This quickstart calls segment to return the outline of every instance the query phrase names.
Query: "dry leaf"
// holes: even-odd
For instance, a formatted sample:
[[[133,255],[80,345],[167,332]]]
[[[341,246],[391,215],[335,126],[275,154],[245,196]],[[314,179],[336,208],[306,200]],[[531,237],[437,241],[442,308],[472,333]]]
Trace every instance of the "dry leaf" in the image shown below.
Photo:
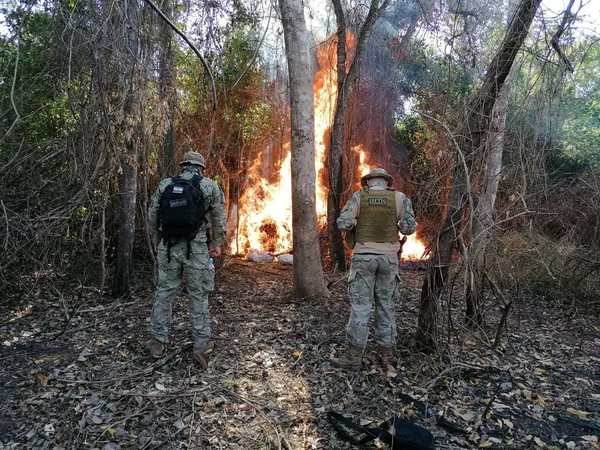
[[[34,376],[39,383],[44,386],[46,386],[48,383],[49,378],[47,374],[40,372],[38,372],[34,374]]]
[[[569,407],[566,411],[570,414],[578,417],[584,419],[586,419],[590,413],[585,411],[580,410],[573,408]]]

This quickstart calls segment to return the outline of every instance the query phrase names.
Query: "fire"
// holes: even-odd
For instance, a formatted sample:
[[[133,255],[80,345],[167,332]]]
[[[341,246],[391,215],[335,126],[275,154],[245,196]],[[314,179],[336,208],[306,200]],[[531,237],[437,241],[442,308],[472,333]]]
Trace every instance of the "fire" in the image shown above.
[[[401,257],[403,261],[418,261],[423,260],[426,256],[426,247],[423,241],[419,240],[415,233],[406,237],[407,239],[404,244],[403,243]]]
[[[291,191],[290,144],[286,143],[284,150],[286,156],[282,163],[275,183],[269,183],[267,179],[261,175],[262,154],[259,154],[250,169],[248,184],[239,202],[239,223],[237,236],[232,242],[230,250],[235,254],[245,254],[251,249],[259,249],[275,254],[292,251],[291,217]],[[318,56],[319,68],[314,80],[315,148],[316,186],[316,207],[318,223],[323,226],[326,220],[327,206],[327,187],[323,181],[328,177],[323,173],[326,159],[328,131],[334,115],[337,89],[337,82],[335,42],[331,41],[319,48]]]
[[[288,141],[283,148],[285,156],[280,166],[274,182],[270,182],[268,177],[262,175],[262,153],[258,155],[250,168],[245,190],[239,199],[237,233],[230,246],[231,254],[246,254],[251,250],[261,250],[275,255],[292,251],[292,231],[290,145]],[[335,40],[331,40],[318,48],[318,58],[319,68],[313,85],[314,93],[315,133],[316,201],[317,218],[321,226],[325,226],[327,210],[327,187],[325,182],[328,178],[324,172],[328,145],[329,129],[333,121],[337,91],[336,52]],[[409,236],[403,248],[403,259],[421,259],[424,253],[425,245],[413,236]],[[360,144],[352,148],[352,152],[358,154],[359,163],[357,173],[361,176],[367,173],[371,168],[367,162],[368,154],[364,146]],[[354,48],[356,39],[349,33],[348,46]]]
[[[258,249],[273,253],[289,252],[292,248],[291,219],[292,215],[291,204],[291,168],[290,163],[291,155],[288,143],[284,149],[287,155],[281,165],[277,183],[269,183],[268,178],[260,176],[260,166],[262,161],[259,154],[249,171],[250,175],[247,187],[240,199],[238,235],[232,242],[231,251],[235,254],[246,253],[251,249]]]

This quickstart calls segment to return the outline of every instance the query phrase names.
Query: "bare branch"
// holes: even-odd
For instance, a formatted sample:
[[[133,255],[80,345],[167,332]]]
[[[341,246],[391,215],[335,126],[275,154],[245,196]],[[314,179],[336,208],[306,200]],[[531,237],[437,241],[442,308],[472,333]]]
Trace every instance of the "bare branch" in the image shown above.
[[[576,15],[571,13],[571,9],[575,1],[576,0],[570,0],[565,11],[561,22],[558,28],[553,36],[551,40],[551,45],[557,53],[565,65],[568,71],[572,73],[574,72],[574,68],[571,62],[566,56],[562,50],[559,45],[559,41],[562,35],[567,28],[572,22],[575,19]]]
[[[215,111],[217,107],[217,98],[215,81],[211,70],[206,61],[198,49],[184,33],[164,14],[152,0],[143,0],[156,12],[188,45],[194,52],[200,60],[210,79],[211,84],[212,106],[213,111]]]
[[[7,251],[8,247],[9,239],[9,223],[6,208],[3,201],[1,200],[0,199],[0,203],[2,207],[5,219],[6,233],[4,245],[4,251]]]
[[[240,82],[257,59],[260,49],[262,46],[267,33],[269,28],[270,22],[272,15],[272,5],[271,5],[267,22],[264,32],[259,43],[256,48],[252,58],[240,75],[236,81],[235,81],[231,87],[233,90],[237,85]]]

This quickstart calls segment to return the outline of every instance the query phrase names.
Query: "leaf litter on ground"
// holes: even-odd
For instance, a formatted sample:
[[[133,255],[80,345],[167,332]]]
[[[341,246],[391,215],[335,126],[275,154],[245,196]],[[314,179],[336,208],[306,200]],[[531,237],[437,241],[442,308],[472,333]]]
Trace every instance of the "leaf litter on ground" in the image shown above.
[[[354,373],[333,369],[328,359],[343,349],[345,324],[349,309],[345,282],[333,283],[331,299],[304,301],[292,296],[292,268],[276,262],[260,266],[234,259],[220,274],[210,305],[216,347],[207,372],[199,372],[190,354],[190,336],[185,295],[174,302],[173,339],[166,356],[154,362],[145,350],[153,292],[144,284],[127,300],[109,302],[91,289],[82,297],[75,287],[72,298],[83,302],[66,324],[64,306],[51,298],[34,298],[6,313],[0,329],[2,341],[0,357],[0,403],[0,448],[96,449],[145,448],[249,448],[340,449],[352,447],[338,437],[325,418],[327,410],[342,412],[363,424],[379,423],[397,413],[427,428],[434,434],[439,448],[499,448],[597,449],[600,419],[600,321],[592,316],[567,314],[565,307],[524,298],[517,301],[499,350],[488,344],[500,315],[493,310],[488,318],[489,326],[476,334],[458,326],[449,330],[440,353],[427,355],[416,349],[414,336],[422,271],[402,271],[401,297],[397,305],[398,365],[394,371],[380,370],[371,340],[362,371]],[[455,324],[460,322],[462,312],[459,306],[449,308]]]

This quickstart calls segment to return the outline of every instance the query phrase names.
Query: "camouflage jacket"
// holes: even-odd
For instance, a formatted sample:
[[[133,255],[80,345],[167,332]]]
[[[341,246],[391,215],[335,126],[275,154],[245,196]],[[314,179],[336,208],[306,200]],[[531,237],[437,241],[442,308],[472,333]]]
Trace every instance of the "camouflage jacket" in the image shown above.
[[[208,211],[206,215],[207,221],[200,229],[194,240],[201,242],[207,242],[214,246],[223,245],[225,237],[225,224],[224,195],[218,184],[209,178],[203,176],[199,186],[203,196],[207,201],[206,207]],[[171,183],[171,177],[161,180],[152,197],[148,213],[148,222],[153,235],[154,242],[158,242],[158,237],[160,233],[160,226],[158,216],[160,199],[164,191]],[[183,178],[189,180],[196,174],[202,175],[198,170],[190,167],[185,167],[180,175]]]

